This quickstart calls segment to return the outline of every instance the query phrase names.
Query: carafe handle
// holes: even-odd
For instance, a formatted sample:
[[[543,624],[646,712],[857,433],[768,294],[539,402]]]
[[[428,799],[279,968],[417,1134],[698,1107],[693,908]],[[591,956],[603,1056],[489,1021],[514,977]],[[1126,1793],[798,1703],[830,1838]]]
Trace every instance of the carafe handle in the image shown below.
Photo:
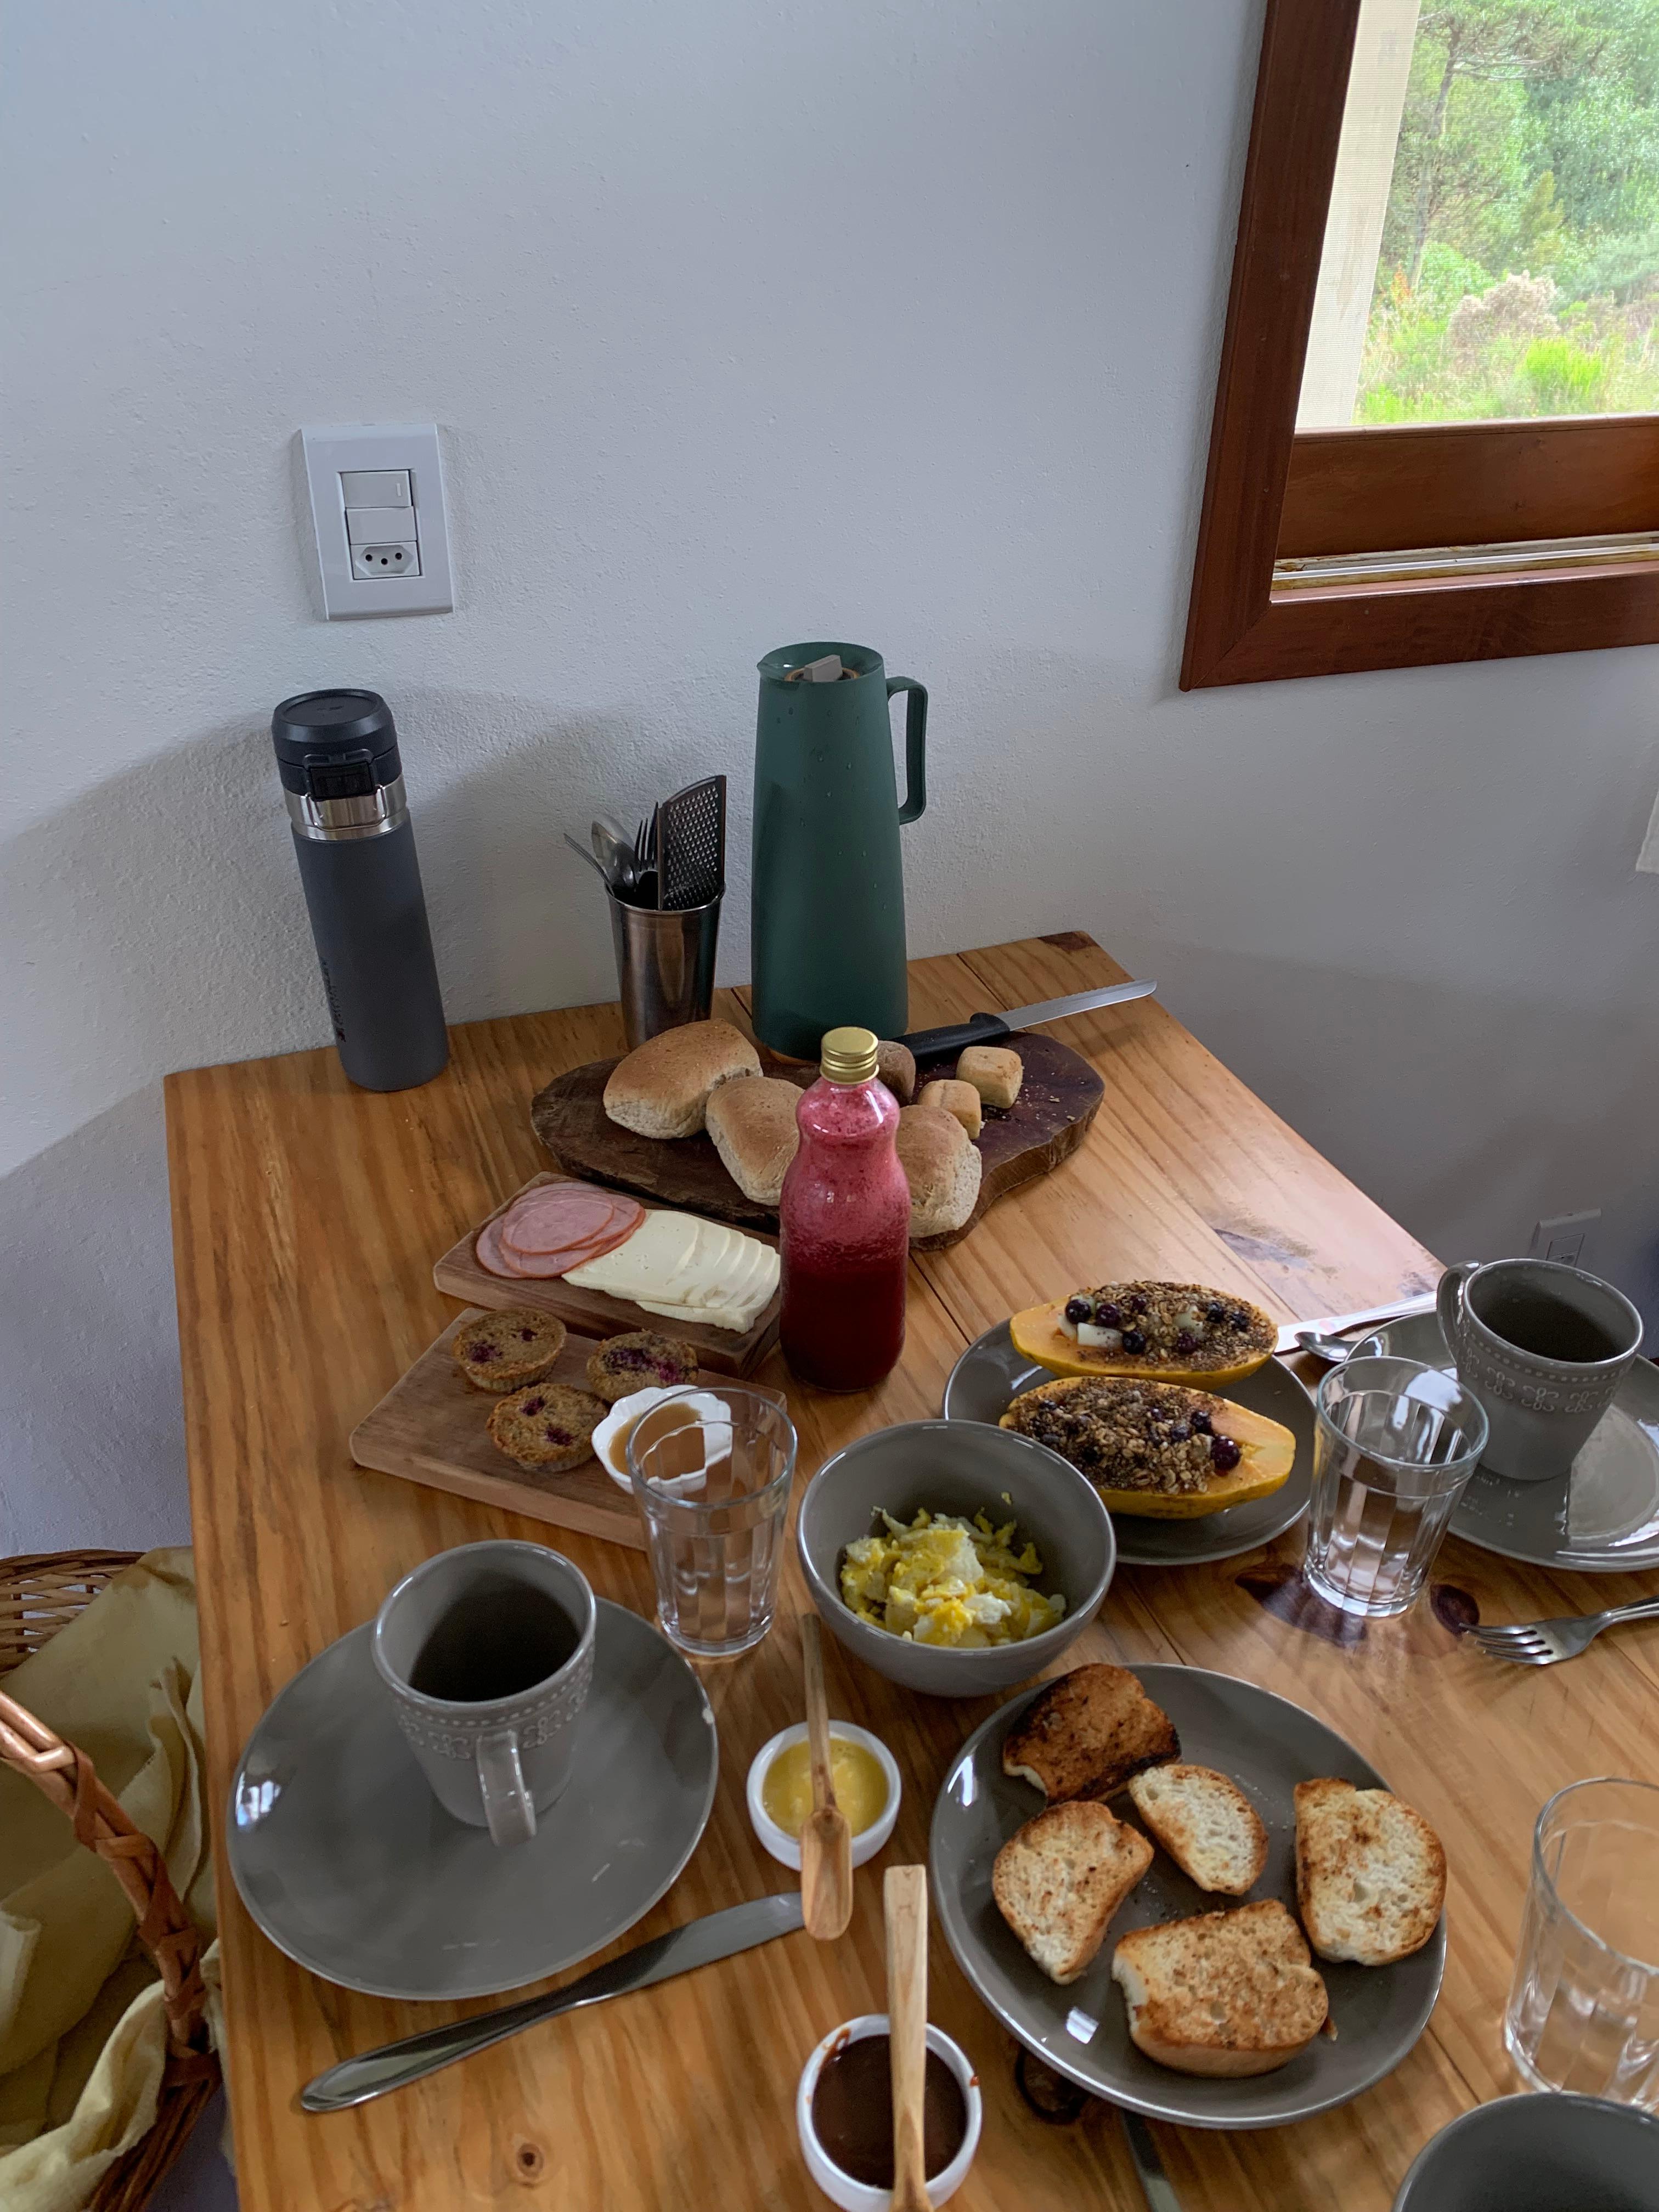
[[[888,678],[886,687],[888,699],[902,690],[909,694],[906,718],[906,796],[897,816],[901,824],[910,823],[921,817],[927,804],[925,737],[928,694],[925,686],[911,678]]]
[[[1480,1263],[1471,1261],[1451,1266],[1443,1274],[1437,1287],[1437,1313],[1443,1336],[1455,1362],[1460,1358],[1464,1285]]]

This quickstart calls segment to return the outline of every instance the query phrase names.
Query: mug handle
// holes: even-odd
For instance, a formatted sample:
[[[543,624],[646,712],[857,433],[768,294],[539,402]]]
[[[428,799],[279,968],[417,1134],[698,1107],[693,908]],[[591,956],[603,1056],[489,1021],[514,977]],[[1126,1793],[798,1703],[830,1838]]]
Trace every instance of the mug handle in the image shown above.
[[[476,1747],[477,1767],[483,1808],[491,1839],[499,1847],[513,1847],[531,1840],[537,1832],[536,1810],[523,1778],[517,1731],[510,1727],[480,1736]]]
[[[1446,1345],[1455,1361],[1460,1358],[1464,1285],[1480,1263],[1470,1261],[1450,1266],[1443,1274],[1437,1287],[1437,1315]]]
[[[925,686],[910,678],[889,678],[885,686],[889,701],[899,691],[908,692],[906,719],[906,797],[899,810],[898,819],[901,824],[911,823],[924,814],[927,801],[925,750],[925,736],[928,695]]]

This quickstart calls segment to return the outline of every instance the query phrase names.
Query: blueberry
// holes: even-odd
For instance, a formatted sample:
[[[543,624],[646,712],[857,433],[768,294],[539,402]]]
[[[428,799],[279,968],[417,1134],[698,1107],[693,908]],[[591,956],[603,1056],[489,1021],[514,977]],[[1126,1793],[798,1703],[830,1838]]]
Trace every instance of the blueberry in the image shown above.
[[[498,1356],[498,1348],[495,1343],[486,1340],[475,1346],[471,1355],[475,1362],[486,1362]]]
[[[1122,1350],[1134,1356],[1146,1352],[1146,1339],[1141,1331],[1133,1328],[1122,1332]]]
[[[1170,1442],[1177,1443],[1188,1441],[1192,1432],[1190,1425],[1187,1422],[1181,1422],[1175,1425],[1170,1431]]]
[[[1177,1335],[1176,1340],[1176,1349],[1178,1353],[1189,1354],[1198,1347],[1198,1339],[1190,1331],[1183,1329]]]
[[[1106,1302],[1097,1306],[1096,1317],[1100,1325],[1111,1328],[1121,1328],[1124,1318],[1121,1308],[1115,1303]]]
[[[1224,1308],[1219,1303],[1211,1302],[1206,1309],[1206,1317],[1212,1325],[1221,1325],[1226,1319]]]
[[[1130,1297],[1127,1302],[1129,1311],[1137,1314],[1145,1314],[1147,1310],[1147,1300],[1144,1295],[1136,1294]]]
[[[1075,1325],[1091,1321],[1093,1316],[1092,1302],[1084,1295],[1077,1294],[1067,1299],[1064,1310],[1065,1318]]]
[[[1219,1473],[1224,1474],[1231,1471],[1238,1465],[1242,1457],[1242,1449],[1236,1441],[1224,1436],[1213,1435],[1211,1443],[1211,1458],[1215,1469]]]
[[[1235,1333],[1246,1333],[1250,1326],[1249,1316],[1242,1311],[1234,1311],[1231,1316],[1230,1324],[1231,1330]]]
[[[542,1411],[545,1401],[538,1397],[527,1402],[521,1409],[526,1415],[533,1415]]]
[[[1197,1433],[1207,1435],[1212,1432],[1212,1420],[1207,1412],[1200,1407],[1194,1411],[1190,1417],[1192,1429]]]

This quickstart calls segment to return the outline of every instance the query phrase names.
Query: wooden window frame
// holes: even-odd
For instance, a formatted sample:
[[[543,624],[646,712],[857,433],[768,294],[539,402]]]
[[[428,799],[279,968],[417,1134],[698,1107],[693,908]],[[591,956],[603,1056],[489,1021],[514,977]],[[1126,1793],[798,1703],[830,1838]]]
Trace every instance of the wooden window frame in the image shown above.
[[[1360,0],[1267,0],[1180,688],[1659,642],[1659,558],[1613,558],[1576,567],[1274,586],[1275,559],[1659,531],[1659,416],[1632,416],[1297,431],[1296,418]]]

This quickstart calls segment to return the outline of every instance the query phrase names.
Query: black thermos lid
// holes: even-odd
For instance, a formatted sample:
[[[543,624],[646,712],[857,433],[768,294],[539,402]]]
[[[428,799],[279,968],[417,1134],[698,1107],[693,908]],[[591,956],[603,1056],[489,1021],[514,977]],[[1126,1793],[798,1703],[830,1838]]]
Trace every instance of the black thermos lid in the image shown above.
[[[401,773],[395,724],[389,707],[380,696],[369,690],[337,690],[300,693],[283,701],[272,714],[271,733],[284,788],[320,799],[362,795],[373,786],[392,783]]]

